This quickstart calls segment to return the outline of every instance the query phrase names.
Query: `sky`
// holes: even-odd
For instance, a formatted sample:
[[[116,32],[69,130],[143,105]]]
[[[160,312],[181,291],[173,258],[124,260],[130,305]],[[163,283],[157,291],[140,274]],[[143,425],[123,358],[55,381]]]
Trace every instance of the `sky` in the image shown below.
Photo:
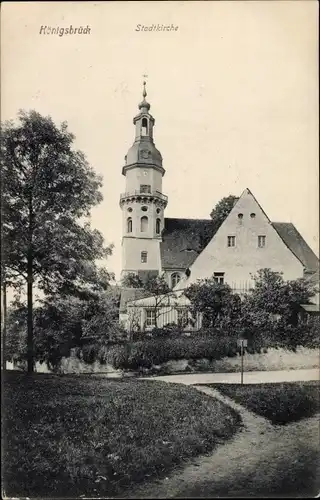
[[[122,223],[119,197],[126,184],[121,172],[125,156],[134,139],[133,117],[138,113],[138,104],[141,100],[143,75],[147,75],[147,97],[156,122],[154,134],[156,146],[161,152],[166,173],[163,179],[163,191],[169,199],[165,217],[208,218],[212,208],[221,198],[230,194],[240,195],[247,186],[251,190],[271,220],[293,222],[316,254],[319,248],[318,97],[318,3],[314,0],[291,1],[181,2],[2,2],[1,35],[1,120],[15,119],[19,109],[36,110],[45,116],[50,115],[58,125],[65,120],[76,137],[75,147],[83,151],[96,172],[103,176],[103,202],[92,210],[92,225],[102,232],[107,242],[115,245],[113,254],[106,262],[107,268],[119,277],[121,269],[121,249]],[[41,26],[65,27],[90,27],[90,34],[62,35],[39,34]],[[178,26],[177,31],[135,31],[138,24],[149,26],[153,24]]]

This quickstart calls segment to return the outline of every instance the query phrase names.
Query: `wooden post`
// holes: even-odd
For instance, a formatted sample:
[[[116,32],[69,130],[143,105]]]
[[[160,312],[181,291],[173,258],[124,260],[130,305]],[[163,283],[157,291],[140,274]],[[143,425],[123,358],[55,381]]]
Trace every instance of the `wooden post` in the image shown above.
[[[3,291],[2,289],[3,295],[3,312],[2,310],[3,315],[2,320],[3,320],[2,329],[2,360],[1,358],[2,365],[2,369],[6,371],[6,346],[7,342],[6,338],[7,330],[7,291],[5,277],[5,273],[3,270],[3,286],[2,284]]]
[[[243,385],[243,357],[244,351],[243,353],[244,349],[243,345],[244,343],[242,339],[241,344],[241,385]]]

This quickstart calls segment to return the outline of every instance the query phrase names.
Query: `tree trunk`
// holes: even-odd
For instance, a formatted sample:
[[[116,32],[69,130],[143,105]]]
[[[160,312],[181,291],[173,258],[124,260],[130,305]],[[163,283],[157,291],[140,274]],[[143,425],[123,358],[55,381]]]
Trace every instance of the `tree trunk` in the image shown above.
[[[33,284],[32,261],[32,256],[28,256],[28,270],[27,293],[27,307],[28,311],[27,318],[27,369],[28,373],[32,373],[34,370],[34,360],[33,337]]]
[[[3,370],[6,370],[6,343],[7,321],[7,296],[6,283],[5,272],[3,272],[3,319],[2,340],[2,366]]]
[[[33,249],[32,245],[33,227],[33,217],[32,198],[31,194],[29,201],[29,214],[28,243],[29,245],[27,257],[27,311],[28,309],[27,318],[27,373],[33,373],[34,369],[34,360],[33,325]]]

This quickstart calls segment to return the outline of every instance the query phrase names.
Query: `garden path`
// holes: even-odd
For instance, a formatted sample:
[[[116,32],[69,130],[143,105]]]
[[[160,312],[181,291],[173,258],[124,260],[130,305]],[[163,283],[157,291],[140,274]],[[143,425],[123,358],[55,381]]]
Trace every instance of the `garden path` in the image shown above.
[[[177,468],[165,478],[141,485],[122,498],[148,498],[225,497],[254,497],[259,495],[263,497],[276,496],[287,481],[293,487],[292,496],[300,497],[298,491],[304,488],[310,487],[310,478],[306,478],[307,485],[301,484],[305,475],[305,464],[310,462],[310,469],[318,456],[319,430],[319,420],[318,416],[303,420],[283,426],[274,426],[264,418],[249,411],[214,389],[202,386],[195,386],[196,389],[222,401],[238,411],[242,418],[243,425],[242,429],[223,445],[217,447],[210,455],[199,457],[190,461],[188,465],[183,468]],[[296,484],[292,484],[292,477],[296,478]],[[319,478],[319,469],[316,474]]]
[[[314,368],[312,369],[284,370],[274,371],[260,371],[244,372],[244,376],[243,380],[245,384],[288,382],[307,381],[320,379],[320,373],[319,368]],[[236,373],[196,373],[171,375],[148,377],[144,377],[145,379],[167,381],[165,382],[181,383],[187,385],[222,383],[240,383],[240,372]]]

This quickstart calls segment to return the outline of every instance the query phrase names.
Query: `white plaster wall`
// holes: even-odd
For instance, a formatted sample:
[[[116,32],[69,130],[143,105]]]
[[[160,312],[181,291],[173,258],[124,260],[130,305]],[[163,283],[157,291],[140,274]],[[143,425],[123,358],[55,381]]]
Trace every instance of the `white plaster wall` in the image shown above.
[[[157,170],[146,165],[146,167],[141,166],[127,170],[126,175],[126,183],[125,192],[132,192],[140,189],[140,185],[146,184],[151,186],[151,191],[157,191],[162,192],[162,174]]]
[[[161,266],[160,257],[160,240],[155,239],[141,238],[124,237],[122,243],[122,270],[127,272],[139,270],[156,270],[160,271]],[[147,263],[141,263],[141,251],[148,251],[148,256]]]
[[[260,268],[270,268],[275,271],[283,272],[284,279],[295,279],[303,276],[303,265],[288,248],[277,233],[260,207],[250,192],[246,189],[216,234],[203,251],[197,258],[190,268],[191,273],[190,277],[179,284],[177,288],[182,288],[199,279],[211,277],[214,272],[225,272],[225,281],[236,288],[242,288],[243,284],[250,282],[250,273],[255,274]],[[258,249],[258,235],[266,235],[266,246]],[[236,247],[227,247],[227,236],[236,236]],[[251,212],[257,214],[253,220],[250,216]],[[243,214],[241,222],[238,217],[239,212]]]

